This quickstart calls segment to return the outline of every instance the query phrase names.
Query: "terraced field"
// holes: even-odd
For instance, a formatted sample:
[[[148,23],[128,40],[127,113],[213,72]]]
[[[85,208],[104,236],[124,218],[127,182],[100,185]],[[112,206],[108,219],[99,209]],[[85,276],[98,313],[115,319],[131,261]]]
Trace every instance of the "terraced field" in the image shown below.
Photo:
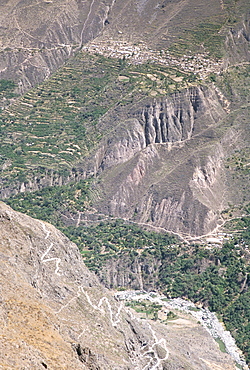
[[[115,107],[127,106],[148,95],[158,96],[188,85],[194,79],[188,74],[179,72],[173,68],[167,68],[150,63],[135,66],[127,63],[126,60],[106,58],[102,56],[79,53],[41,85],[31,90],[13,104],[2,111],[0,118],[0,126],[2,141],[0,152],[0,165],[3,171],[2,178],[6,185],[10,182],[23,182],[51,170],[64,176],[92,150],[106,131],[110,129],[110,124],[102,124],[102,118]]]

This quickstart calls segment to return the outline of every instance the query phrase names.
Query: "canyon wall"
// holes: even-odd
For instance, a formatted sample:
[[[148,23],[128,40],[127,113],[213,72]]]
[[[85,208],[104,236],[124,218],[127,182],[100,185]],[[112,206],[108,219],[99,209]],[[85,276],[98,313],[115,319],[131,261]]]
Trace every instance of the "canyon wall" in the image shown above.
[[[128,219],[188,235],[197,235],[209,232],[217,225],[220,212],[227,203],[226,188],[224,180],[224,161],[231,149],[235,147],[236,141],[233,135],[225,135],[217,129],[228,113],[228,101],[216,90],[212,87],[195,87],[175,93],[168,97],[147,101],[129,113],[129,119],[123,123],[104,141],[94,157],[95,163],[94,176],[100,176],[101,182],[98,186],[101,194],[99,203],[95,205],[100,211],[118,217]]]

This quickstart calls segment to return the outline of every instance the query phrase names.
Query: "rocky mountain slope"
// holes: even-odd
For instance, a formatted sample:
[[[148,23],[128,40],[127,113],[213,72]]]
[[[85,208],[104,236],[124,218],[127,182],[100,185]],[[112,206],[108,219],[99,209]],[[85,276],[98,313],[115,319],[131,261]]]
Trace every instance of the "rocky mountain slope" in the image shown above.
[[[223,161],[237,145],[232,138],[234,133],[219,133],[220,125],[224,121],[227,114],[225,103],[212,88],[197,87],[182,91],[165,98],[156,99],[152,102],[139,103],[142,107],[137,111],[133,112],[130,120],[125,122],[114,135],[109,136],[108,145],[104,146],[95,156],[99,162],[96,166],[97,173],[102,171],[100,185],[105,201],[99,201],[95,204],[99,209],[116,217],[132,219],[141,223],[147,223],[173,231],[191,235],[204,234],[213,229],[217,224],[220,211],[226,207],[231,197],[225,186]]]
[[[45,369],[150,369],[178,369],[185,367],[192,369],[234,369],[233,363],[228,354],[220,352],[218,345],[196,321],[187,315],[173,325],[167,325],[149,320],[141,320],[135,317],[130,310],[126,309],[123,303],[115,301],[110,292],[101,286],[94,275],[87,270],[75,245],[51,225],[16,212],[1,202],[0,207],[0,262],[1,266],[0,273],[1,288],[0,315],[1,324],[0,335],[0,368],[5,369]],[[182,336],[181,346],[179,340]]]
[[[248,127],[246,123],[249,112],[248,66],[249,60],[249,17],[246,1],[215,1],[211,7],[203,0],[197,6],[191,1],[137,1],[127,2],[94,0],[86,2],[55,2],[37,2],[9,1],[2,4],[2,29],[1,78],[12,79],[19,83],[15,90],[21,92],[46,78],[46,82],[13,103],[12,84],[3,85],[1,94],[3,107],[10,101],[14,104],[3,110],[1,117],[1,134],[3,138],[1,153],[1,197],[6,198],[19,192],[34,191],[46,186],[62,185],[86,178],[94,178],[90,200],[97,213],[131,220],[178,233],[183,236],[195,236],[210,233],[223,222],[221,212],[233,206],[240,208],[250,200],[245,184],[248,180]],[[229,165],[238,151],[241,166],[236,171],[237,163]],[[69,62],[50,78],[50,74],[69,57]],[[39,14],[39,22],[34,22],[34,14]],[[82,54],[79,49],[89,41]],[[79,216],[70,215],[78,224]]]
[[[1,1],[0,36],[1,34],[0,73],[1,78],[14,79],[18,84],[17,91],[23,92],[47,78],[73,54],[85,44],[93,39],[102,40],[128,41],[134,44],[144,42],[148,47],[158,50],[172,48],[182,54],[189,50],[196,52],[210,52],[221,55],[220,47],[228,30],[232,30],[227,37],[227,41],[230,52],[229,60],[239,60],[239,47],[245,60],[249,38],[249,18],[245,13],[247,6],[247,0],[236,1],[232,0],[220,1],[214,1],[212,7],[204,0],[200,0],[198,4],[193,0],[176,1],[160,0],[132,1],[102,0],[83,1],[73,0],[61,2],[57,0],[51,1],[40,0],[36,2],[19,0]],[[198,37],[199,43],[195,42]]]
[[[0,19],[1,50],[0,57],[0,74],[1,78],[13,79],[18,82],[18,91],[22,92],[41,82],[59,67],[72,54],[74,50],[79,49],[83,44],[97,36],[102,29],[108,11],[111,5],[111,1],[97,1],[92,3],[88,1],[83,2],[74,0],[70,1],[36,1],[10,0],[8,1],[2,1],[0,5],[1,14]]]

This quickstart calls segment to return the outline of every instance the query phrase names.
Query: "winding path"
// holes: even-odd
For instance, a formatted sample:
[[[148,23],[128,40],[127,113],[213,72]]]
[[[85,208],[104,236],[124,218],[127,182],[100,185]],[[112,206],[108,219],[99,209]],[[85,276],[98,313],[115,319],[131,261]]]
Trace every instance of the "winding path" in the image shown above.
[[[146,356],[150,354],[154,353],[155,357],[153,358],[150,357],[152,356],[148,356],[149,360],[149,363],[141,370],[157,370],[163,361],[167,360],[169,356],[169,351],[167,348],[166,342],[165,338],[160,338],[162,339],[158,340],[155,332],[149,322],[148,321],[148,326],[150,331],[151,331],[153,339],[154,339],[154,343],[149,349],[143,356]],[[154,348],[158,345],[161,345],[164,349],[166,352],[166,354],[164,358],[160,358],[156,349]],[[156,362],[154,365],[152,363],[155,358]]]
[[[54,257],[50,258],[45,258],[50,252],[54,245],[53,241],[41,257],[41,262],[43,263],[52,262],[50,261],[55,261],[56,267],[54,273],[60,276],[61,275],[59,272],[59,265],[61,262],[61,258]],[[50,235],[50,231],[46,228],[46,226],[44,222],[40,221],[43,229],[46,234],[45,239],[46,240],[48,239]]]
[[[103,307],[104,303],[105,302],[107,306],[110,318],[111,325],[115,328],[120,321],[120,315],[121,311],[124,307],[124,306],[121,302],[116,314],[113,314],[112,308],[109,301],[107,297],[102,297],[99,301],[98,305],[93,304],[87,292],[83,290],[82,286],[81,289],[81,290],[84,295],[85,295],[90,306],[95,310],[97,310],[104,314],[105,314],[105,311]],[[114,318],[115,316],[115,320]]]

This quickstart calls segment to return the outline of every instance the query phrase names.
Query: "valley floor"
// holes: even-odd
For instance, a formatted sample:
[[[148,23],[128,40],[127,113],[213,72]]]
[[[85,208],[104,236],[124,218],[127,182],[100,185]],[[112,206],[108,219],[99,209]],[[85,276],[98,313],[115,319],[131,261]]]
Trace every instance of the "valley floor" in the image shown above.
[[[210,334],[217,342],[223,341],[226,353],[229,353],[233,360],[244,370],[248,370],[248,367],[243,356],[241,351],[237,347],[234,339],[231,335],[229,331],[226,331],[222,323],[220,323],[215,313],[209,311],[208,309],[198,308],[190,301],[185,300],[180,298],[171,299],[167,299],[166,296],[160,294],[155,292],[135,291],[128,290],[130,291],[126,291],[116,292],[115,295],[116,299],[120,301],[132,302],[136,301],[140,302],[145,300],[162,306],[167,319],[167,313],[171,310],[175,310],[184,312],[195,317]]]

